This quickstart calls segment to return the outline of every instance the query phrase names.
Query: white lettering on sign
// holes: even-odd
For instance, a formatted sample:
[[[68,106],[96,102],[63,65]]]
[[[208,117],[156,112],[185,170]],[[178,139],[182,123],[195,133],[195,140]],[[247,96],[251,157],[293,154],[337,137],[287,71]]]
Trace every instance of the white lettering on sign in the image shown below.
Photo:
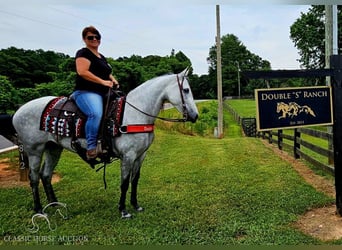
[[[291,93],[274,93],[266,94],[268,93],[263,93],[262,95],[262,99],[263,101],[268,100],[284,100],[291,99]]]
[[[328,95],[327,91],[320,91],[312,92],[304,91],[304,93],[303,97],[306,98],[312,98],[323,97],[327,97]]]
[[[280,93],[262,93],[261,96],[261,100],[263,101],[282,100],[286,100],[304,98],[319,98],[328,97],[328,91],[324,90],[319,90],[321,91],[299,91]]]

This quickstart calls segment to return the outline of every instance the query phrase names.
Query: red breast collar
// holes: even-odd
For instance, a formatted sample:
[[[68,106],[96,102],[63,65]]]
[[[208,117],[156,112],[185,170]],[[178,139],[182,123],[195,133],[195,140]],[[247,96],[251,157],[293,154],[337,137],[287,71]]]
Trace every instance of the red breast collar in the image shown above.
[[[127,133],[149,133],[154,131],[154,124],[138,124],[134,125],[130,125],[122,126],[121,125],[120,132],[124,134]]]

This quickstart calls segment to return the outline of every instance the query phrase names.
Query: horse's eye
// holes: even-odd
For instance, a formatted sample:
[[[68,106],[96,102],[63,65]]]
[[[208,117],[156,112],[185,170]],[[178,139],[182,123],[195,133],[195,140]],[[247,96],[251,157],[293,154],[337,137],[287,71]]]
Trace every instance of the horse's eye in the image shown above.
[[[184,90],[183,88],[183,92],[186,94],[188,94],[190,92],[189,88],[185,88]]]

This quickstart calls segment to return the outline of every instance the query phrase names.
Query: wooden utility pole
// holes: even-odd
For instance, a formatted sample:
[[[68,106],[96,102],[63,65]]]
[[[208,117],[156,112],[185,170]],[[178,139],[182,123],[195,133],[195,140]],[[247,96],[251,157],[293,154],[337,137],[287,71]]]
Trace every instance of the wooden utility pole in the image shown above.
[[[332,54],[332,6],[330,5],[325,5],[325,67],[326,69],[330,69],[330,57]],[[333,141],[332,139],[328,139],[328,146],[329,150],[333,150]],[[331,76],[326,76],[326,84],[327,86],[331,86]],[[334,161],[333,157],[328,156],[328,164],[333,166],[334,162]],[[333,132],[333,130],[332,126],[328,126],[327,129],[328,134]]]
[[[332,5],[325,5],[325,68],[328,69],[330,68],[330,57],[332,54],[332,49],[333,43],[332,45],[333,38],[332,40],[333,35],[332,18]],[[326,79],[326,84],[327,86],[331,86],[331,81],[330,76],[327,76]]]
[[[217,56],[217,61],[216,65],[217,69],[217,88],[218,108],[218,126],[217,137],[219,138],[223,138],[223,109],[222,88],[222,75],[221,54],[221,45],[220,24],[220,10],[219,5],[216,5],[216,18],[217,34],[216,38]]]
[[[236,61],[237,65],[237,69],[238,81],[238,96],[240,100],[241,98],[241,91],[240,76],[240,66],[238,61]]]
[[[335,5],[325,5],[325,66],[326,70],[331,68],[330,62],[330,58],[333,54],[337,55],[337,50],[338,52],[337,45],[337,6]],[[328,144],[328,148],[333,151],[333,141],[329,138]],[[331,77],[327,75],[326,80],[326,84],[327,86],[331,86]],[[335,160],[331,157],[329,157],[328,162],[329,165],[333,165]],[[333,131],[332,127],[328,125],[327,130],[328,133],[332,133]]]

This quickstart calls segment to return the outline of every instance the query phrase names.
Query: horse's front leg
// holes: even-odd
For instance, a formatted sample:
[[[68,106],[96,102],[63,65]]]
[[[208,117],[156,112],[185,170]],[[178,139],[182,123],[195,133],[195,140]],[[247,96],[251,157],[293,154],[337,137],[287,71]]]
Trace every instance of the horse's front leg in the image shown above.
[[[131,218],[132,216],[131,214],[126,211],[126,203],[125,205],[126,199],[126,195],[128,190],[130,178],[130,166],[131,166],[127,161],[123,160],[122,159],[121,166],[121,183],[120,187],[121,191],[121,194],[119,202],[119,211],[121,212],[122,218]]]
[[[139,206],[137,198],[137,193],[138,183],[140,176],[140,169],[143,161],[145,157],[146,153],[145,153],[135,162],[132,174],[131,183],[131,199],[130,201],[132,206],[134,207],[136,211],[140,212],[144,210],[141,206]]]

